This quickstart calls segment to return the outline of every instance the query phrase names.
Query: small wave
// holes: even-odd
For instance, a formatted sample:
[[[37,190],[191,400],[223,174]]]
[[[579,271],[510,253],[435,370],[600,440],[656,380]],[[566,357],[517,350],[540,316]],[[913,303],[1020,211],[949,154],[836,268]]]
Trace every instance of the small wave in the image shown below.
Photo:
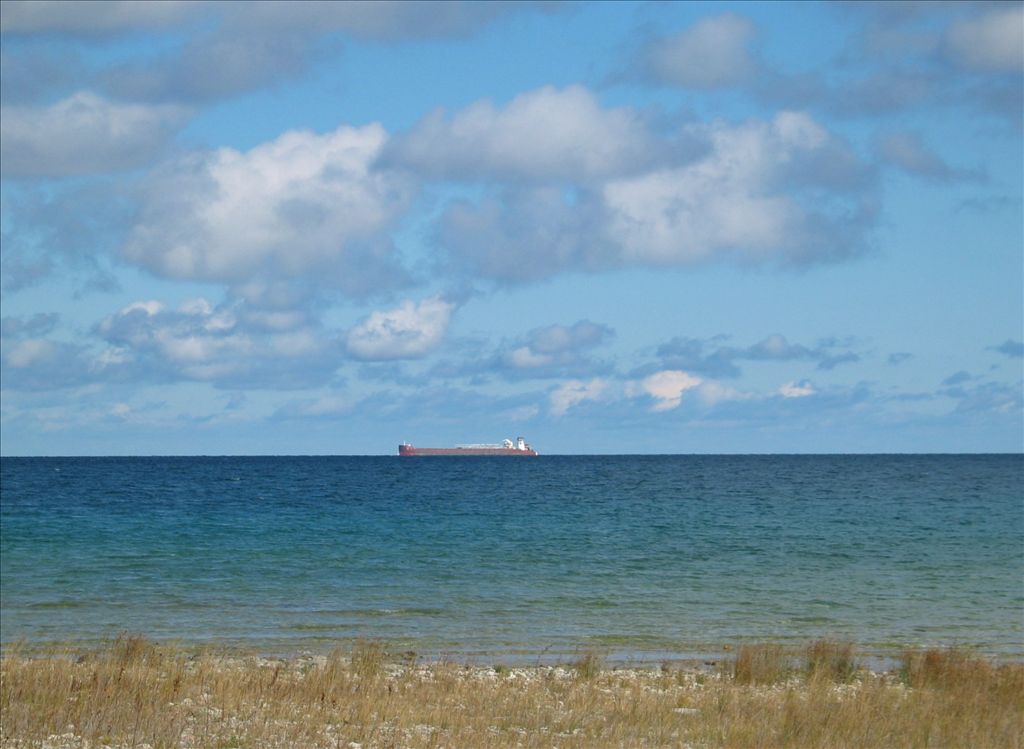
[[[292,625],[287,628],[299,632],[325,632],[349,629],[345,624],[337,623],[304,623]]]
[[[389,608],[380,609],[369,611],[365,611],[364,615],[370,617],[378,616],[382,617],[401,616],[441,616],[446,612],[442,609],[436,608],[425,608],[410,607],[408,608],[397,608],[393,609]]]
[[[618,645],[629,646],[649,646],[653,645],[662,646],[667,642],[666,638],[660,636],[636,634],[601,634],[599,635],[593,635],[588,638],[591,641],[600,644],[612,646]]]
[[[24,608],[39,610],[64,609],[69,609],[84,608],[93,605],[87,601],[71,599],[56,601],[47,601],[28,604]]]
[[[359,618],[370,618],[428,616],[444,616],[445,609],[424,607],[406,607],[402,608],[349,609],[322,609],[305,612],[307,615],[320,617]]]

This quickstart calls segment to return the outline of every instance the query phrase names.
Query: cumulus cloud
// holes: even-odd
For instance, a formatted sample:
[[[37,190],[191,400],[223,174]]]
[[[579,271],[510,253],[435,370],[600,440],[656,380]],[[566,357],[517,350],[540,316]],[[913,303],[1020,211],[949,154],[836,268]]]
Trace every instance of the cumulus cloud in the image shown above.
[[[769,122],[754,121],[738,125],[716,123],[687,128],[694,139],[711,143],[710,152],[689,164],[659,167],[631,177],[613,178],[572,194],[553,188],[507,190],[474,203],[459,200],[448,207],[442,217],[439,238],[457,264],[477,274],[510,282],[530,280],[567,270],[586,271],[634,265],[687,265],[731,255],[746,262],[796,264],[843,258],[860,251],[875,215],[868,171],[849,146],[803,113],[782,112]]]
[[[583,181],[637,171],[666,156],[666,144],[658,143],[637,111],[627,107],[605,109],[585,87],[575,85],[560,89],[548,86],[518,95],[502,108],[487,100],[479,101],[451,115],[440,108],[429,114],[409,132],[394,139],[385,155],[386,160],[401,164],[425,174],[442,177],[552,181],[564,180]]]
[[[466,35],[486,25],[502,15],[527,9],[550,9],[543,3],[498,1],[483,3],[466,0],[430,0],[415,2],[400,0],[358,0],[337,3],[299,2],[292,0],[273,0],[249,4],[242,8],[229,8],[232,22],[244,28],[249,27],[344,31],[363,38],[388,40],[457,37]]]
[[[545,355],[561,353],[569,350],[592,347],[601,343],[608,339],[613,333],[607,326],[594,323],[588,320],[581,320],[571,326],[554,325],[532,330],[528,335],[529,342],[527,347],[541,355]]]
[[[609,374],[615,369],[612,360],[595,357],[594,351],[608,343],[615,335],[614,330],[606,325],[586,320],[580,320],[571,325],[556,324],[535,328],[521,335],[503,339],[495,347],[480,339],[466,338],[454,341],[448,350],[458,354],[458,359],[451,358],[437,362],[430,370],[430,376],[447,380],[467,376],[477,382],[488,380],[494,375],[513,381],[556,378],[586,379]]]
[[[44,360],[52,359],[58,351],[58,346],[54,342],[36,339],[20,340],[6,349],[4,358],[7,365],[16,369],[23,369]]]
[[[608,387],[608,382],[600,378],[595,378],[588,381],[578,380],[568,380],[557,387],[549,394],[550,414],[556,417],[564,416],[569,410],[582,403],[588,401],[600,400]]]
[[[851,351],[835,351],[841,342],[834,338],[823,339],[813,348],[798,344],[792,344],[782,335],[774,334],[746,349],[737,352],[740,357],[751,360],[786,361],[795,360],[805,360],[816,361],[818,369],[830,370],[843,363],[859,361],[859,356]]]
[[[68,91],[86,89],[84,82],[87,77],[85,65],[80,54],[76,51],[49,46],[9,49],[5,47],[0,50],[0,100],[4,105],[17,104],[51,102],[56,92],[66,95]]]
[[[658,346],[656,354],[666,364],[672,367],[701,373],[711,377],[738,377],[742,372],[734,361],[738,356],[736,349],[722,345],[727,336],[719,336],[706,340],[678,336]]]
[[[0,166],[4,177],[57,177],[111,172],[135,168],[150,163],[160,154],[176,131],[184,124],[188,112],[176,106],[152,106],[112,102],[86,90],[47,106],[4,106],[0,120]]]
[[[359,128],[345,127],[320,135],[305,131],[290,131],[245,153],[227,148],[178,160],[152,175],[141,194],[141,208],[122,251],[124,257],[163,277],[225,283],[241,289],[248,283],[314,279],[312,283],[359,295],[394,286],[404,281],[388,233],[411,200],[416,187],[405,177],[372,166],[387,137],[379,124]]]
[[[5,316],[0,327],[0,363],[3,385],[6,390],[45,390],[80,385],[87,381],[94,366],[90,361],[87,347],[80,344],[54,340],[47,337],[57,325],[58,317],[53,314],[38,314],[28,317]]]
[[[691,393],[705,409],[712,409],[720,404],[729,402],[756,399],[755,395],[729,387],[715,380],[699,377],[683,370],[673,369],[660,369],[638,380],[628,380],[624,383],[623,394],[628,399],[643,399],[653,402],[649,411],[656,413],[674,410],[681,406],[687,393]]]
[[[1019,73],[1024,71],[1024,7],[1018,3],[1006,3],[976,17],[957,21],[950,25],[946,33],[945,48],[950,58],[969,69],[974,71]]]
[[[439,242],[447,250],[452,265],[473,275],[513,283],[528,282],[571,270],[598,271],[618,265],[617,251],[601,233],[606,217],[600,197],[583,190],[570,201],[563,190],[550,187],[524,189],[508,189],[475,203],[463,200],[454,201],[444,210],[438,230]]]
[[[800,183],[828,189],[836,152],[844,152],[830,135],[806,114],[782,112],[771,123],[754,122],[736,127],[716,125],[710,127],[713,153],[693,165],[657,171],[638,177],[610,182],[602,192],[609,216],[608,234],[620,248],[624,260],[648,264],[683,264],[701,261],[727,251],[753,261],[776,260],[796,262],[848,255],[857,249],[861,240],[857,222],[850,223],[845,215],[859,212],[855,203],[845,202],[842,213],[828,214],[809,201],[801,202],[787,179],[798,175]]]
[[[832,69],[793,72],[775,69],[763,59],[752,57],[756,73],[736,81],[736,87],[759,102],[790,108],[817,108],[846,117],[874,117],[909,111],[932,111],[936,108],[966,109],[998,116],[1018,129],[1024,93],[1018,78],[1024,55],[1024,24],[1019,3],[874,3],[858,2],[832,5],[847,16],[850,34]]]
[[[341,360],[341,350],[330,334],[299,314],[268,321],[264,313],[237,303],[217,306],[202,298],[186,300],[176,309],[169,309],[157,300],[136,301],[99,321],[94,330],[107,347],[93,358],[105,378],[141,381],[192,381],[209,382],[219,386],[242,387],[296,388],[328,382]]]
[[[500,368],[508,372],[529,376],[562,376],[575,373],[592,373],[599,366],[585,356],[585,352],[607,342],[614,334],[610,327],[585,320],[581,320],[570,326],[554,325],[533,329],[522,339],[506,344],[498,356]]]
[[[754,66],[749,47],[755,33],[754,24],[748,19],[732,13],[704,18],[678,34],[652,42],[644,52],[644,67],[647,73],[662,82],[692,88],[713,88],[737,84],[747,79],[753,72]]]
[[[672,410],[681,405],[684,393],[701,385],[705,381],[682,370],[663,370],[650,375],[627,389],[627,394],[635,394],[642,393],[656,400],[652,410],[658,412]]]
[[[1008,339],[997,346],[987,347],[991,350],[1001,353],[1012,358],[1020,358],[1024,357],[1024,342]]]
[[[399,307],[391,310],[374,312],[351,329],[346,338],[347,351],[355,358],[366,360],[388,360],[421,358],[435,349],[442,341],[447,330],[455,304],[438,297],[432,297],[418,302],[407,300]]]
[[[1012,385],[1003,383],[987,382],[968,388],[951,390],[944,393],[958,400],[954,413],[975,416],[988,414],[1011,418],[1017,425],[1017,434],[1020,435],[1021,415],[1024,411],[1024,392],[1019,383]]]
[[[953,387],[960,385],[975,379],[970,373],[964,370],[961,370],[944,379],[941,384],[944,386]]]
[[[933,150],[925,143],[919,133],[908,131],[898,131],[884,134],[876,138],[875,143],[876,151],[883,160],[913,175],[934,181],[945,182],[963,180],[978,179],[982,176],[975,171],[951,167]]]
[[[224,98],[270,85],[302,74],[322,50],[315,37],[300,33],[290,33],[279,30],[242,34],[226,31],[194,37],[180,50],[168,53],[145,64],[116,65],[105,71],[101,77],[103,88],[116,96],[151,101],[168,101],[198,103]]]
[[[751,400],[757,397],[753,394],[748,392],[744,392],[712,380],[705,380],[696,388],[695,392],[706,406],[713,407],[720,403],[735,401]]]
[[[4,33],[52,33],[103,34],[133,29],[164,28],[178,23],[208,4],[186,0],[148,0],[144,2],[134,2],[130,0],[77,0],[73,2],[66,0],[5,0],[0,6],[0,30]]]
[[[0,213],[0,275],[3,291],[15,291],[35,285],[58,273],[76,281],[76,293],[88,291],[108,292],[119,288],[119,283],[108,262],[108,253],[122,241],[124,226],[130,219],[130,204],[117,177],[95,177],[58,184],[51,181],[22,182],[5,185]]]
[[[347,36],[383,40],[463,37],[508,13],[550,7],[540,3],[485,2],[410,2],[391,0],[336,2],[179,2],[175,0],[149,0],[145,2],[39,1],[4,0],[0,22],[4,34],[60,34],[66,37],[90,38],[133,32],[164,33],[172,41],[143,65],[112,64],[98,76],[105,90],[119,97],[165,101],[204,102],[270,86],[306,72],[314,62],[342,51],[341,39]],[[183,44],[169,34],[196,31]]]
[[[742,352],[743,358],[758,360],[789,360],[807,358],[813,356],[807,347],[797,344],[792,344],[782,335],[774,334],[756,343]]]
[[[120,0],[4,0],[0,14],[0,29],[5,33],[63,33],[89,35],[136,30],[157,30],[172,27],[201,14],[218,17],[236,29],[297,29],[323,31],[346,31],[361,37],[377,39],[432,38],[464,35],[506,13],[528,7],[544,7],[539,3],[488,2],[480,3],[463,0],[408,2],[401,0],[352,0],[342,3],[311,2],[302,0],[220,3],[201,0],[148,0],[144,2]]]
[[[676,337],[660,345],[656,351],[663,365],[700,373],[712,377],[725,378],[738,377],[742,373],[737,361],[806,361],[815,363],[817,369],[830,370],[841,364],[859,361],[859,355],[847,348],[847,343],[834,338],[823,339],[810,346],[791,342],[782,334],[773,334],[749,346],[741,347],[726,345],[726,336],[719,336],[706,340],[683,337]]]
[[[17,316],[6,316],[0,319],[0,336],[11,339],[28,337],[45,336],[55,328],[59,320],[59,316],[55,313],[37,313],[27,317]]]
[[[808,380],[803,380],[796,382],[790,382],[783,385],[779,388],[778,393],[784,398],[803,398],[813,395],[817,392]]]

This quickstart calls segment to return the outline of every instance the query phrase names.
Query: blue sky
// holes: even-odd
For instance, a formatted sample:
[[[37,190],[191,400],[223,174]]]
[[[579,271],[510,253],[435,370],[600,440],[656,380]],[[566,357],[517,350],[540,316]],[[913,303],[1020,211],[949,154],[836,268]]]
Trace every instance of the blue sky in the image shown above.
[[[927,452],[1024,450],[1024,153],[1024,5],[1017,3],[408,3],[6,2],[2,3],[2,306],[0,450],[4,455],[189,454],[392,454],[400,441],[434,446],[524,436],[542,453]]]

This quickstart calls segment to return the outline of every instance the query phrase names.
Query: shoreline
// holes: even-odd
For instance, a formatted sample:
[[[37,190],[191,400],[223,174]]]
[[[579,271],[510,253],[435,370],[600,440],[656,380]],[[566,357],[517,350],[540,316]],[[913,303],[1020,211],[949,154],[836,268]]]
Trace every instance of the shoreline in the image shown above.
[[[300,654],[285,658],[208,651],[196,653],[126,635],[101,649],[30,654],[7,652],[0,660],[0,748],[91,749],[95,747],[217,747],[227,749],[298,746],[347,748],[468,746],[563,747],[663,746],[700,747],[827,746],[831,747],[946,746],[1019,747],[1024,730],[1024,662],[1000,663],[957,649],[907,651],[887,670],[868,668],[851,643],[818,640],[798,649],[767,643],[742,645],[722,661],[616,665],[591,650],[558,665],[473,664],[454,660],[424,660],[410,653],[389,653],[381,642],[363,642],[325,654]]]
[[[628,668],[653,668],[664,664],[695,668],[714,665],[731,659],[743,647],[769,645],[798,656],[811,641],[846,642],[854,647],[861,662],[877,671],[889,670],[907,652],[931,650],[958,650],[995,663],[1024,663],[1024,648],[1015,645],[996,647],[957,640],[908,644],[868,645],[844,637],[826,636],[817,637],[751,638],[715,643],[707,642],[681,648],[656,648],[630,647],[625,643],[613,645],[583,641],[570,646],[512,647],[491,649],[446,647],[415,648],[417,641],[402,638],[354,637],[253,644],[236,640],[210,638],[203,640],[174,638],[158,639],[142,633],[124,631],[109,638],[82,640],[43,640],[27,638],[0,641],[0,659],[10,653],[40,658],[71,654],[78,655],[101,652],[114,646],[123,639],[137,639],[181,653],[232,658],[258,658],[287,661],[322,657],[360,647],[368,642],[383,648],[385,653],[396,660],[414,659],[426,663],[453,662],[471,666],[499,665],[520,668],[564,665],[586,654],[596,655],[609,666]]]

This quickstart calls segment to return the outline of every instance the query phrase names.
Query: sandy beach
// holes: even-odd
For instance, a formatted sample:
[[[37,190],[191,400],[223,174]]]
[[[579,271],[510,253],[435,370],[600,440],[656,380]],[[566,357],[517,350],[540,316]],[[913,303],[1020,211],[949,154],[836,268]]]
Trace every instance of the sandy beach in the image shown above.
[[[1024,733],[1024,663],[999,664],[952,649],[904,653],[894,670],[879,673],[863,667],[849,644],[821,641],[798,651],[768,644],[744,646],[722,662],[673,664],[639,668],[609,665],[595,652],[558,666],[471,665],[447,661],[420,662],[411,654],[390,654],[373,642],[325,655],[306,654],[285,658],[188,652],[160,646],[140,638],[123,638],[102,651],[42,655],[4,655],[0,696],[3,748],[88,749],[99,747],[344,747],[348,749],[403,747],[1019,747]]]

